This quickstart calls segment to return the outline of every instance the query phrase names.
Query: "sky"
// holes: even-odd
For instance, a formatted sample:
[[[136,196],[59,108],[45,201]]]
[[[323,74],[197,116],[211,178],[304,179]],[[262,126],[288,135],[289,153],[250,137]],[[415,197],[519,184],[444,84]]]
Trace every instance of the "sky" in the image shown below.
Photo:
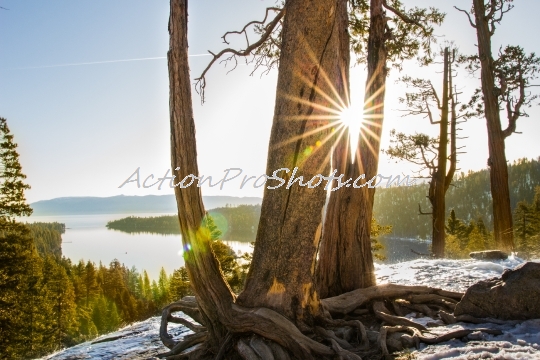
[[[165,0],[74,0],[0,0],[0,23],[0,116],[6,118],[17,143],[23,170],[32,189],[25,193],[29,202],[68,196],[96,196],[168,194],[173,192],[165,183],[163,187],[138,188],[134,181],[119,188],[138,168],[141,182],[148,176],[163,177],[170,166],[168,77],[167,64],[169,3]],[[233,71],[218,63],[207,75],[206,102],[202,106],[199,96],[193,91],[193,99],[200,174],[221,178],[227,168],[241,168],[243,176],[258,176],[264,173],[276,91],[277,69],[264,76],[258,71],[251,77],[252,66],[241,64]],[[265,8],[275,4],[275,0],[196,0],[189,3],[189,46],[191,75],[195,79],[210,61],[207,51],[217,52],[224,47],[221,37],[226,31],[239,29],[250,20],[263,18]],[[441,67],[421,68],[411,60],[401,73],[392,69],[387,84],[385,117],[381,147],[388,148],[390,130],[434,133],[437,129],[424,118],[402,118],[398,99],[406,91],[395,79],[405,74],[437,80]],[[493,50],[504,44],[522,45],[527,52],[540,52],[539,24],[540,1],[514,1],[515,9],[506,15],[496,32]],[[475,34],[464,15],[453,9],[452,4],[468,9],[471,0],[435,1],[429,3],[447,13],[446,22],[436,30],[441,42],[453,39],[463,53],[475,53]],[[518,128],[523,134],[514,134],[506,141],[507,157],[510,161],[525,157],[534,158],[540,157],[540,108],[529,109],[530,117],[518,120]],[[466,146],[459,165],[463,172],[485,168],[488,155],[485,121],[478,118],[462,125],[464,139],[458,145]],[[239,182],[231,181],[221,188],[202,187],[203,195],[261,196],[263,190],[249,185],[240,189]],[[379,172],[384,175],[414,175],[415,168],[405,163],[396,162],[381,155]],[[365,83],[365,66],[357,65],[351,69],[352,102],[363,100],[362,90]],[[464,95],[479,86],[479,80],[461,71],[457,85]],[[407,6],[424,5],[424,1],[406,0]],[[242,46],[241,38],[232,44]]]

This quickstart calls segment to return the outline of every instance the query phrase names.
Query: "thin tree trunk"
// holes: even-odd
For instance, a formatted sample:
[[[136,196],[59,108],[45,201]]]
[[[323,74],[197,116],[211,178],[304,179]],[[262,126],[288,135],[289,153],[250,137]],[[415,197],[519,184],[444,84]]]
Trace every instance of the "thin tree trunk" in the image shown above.
[[[447,47],[444,51],[444,60],[443,91],[442,95],[441,112],[439,139],[437,171],[432,180],[435,184],[433,194],[433,198],[430,198],[432,206],[432,226],[433,230],[432,241],[432,254],[439,258],[444,257],[445,241],[445,232],[444,228],[445,222],[445,203],[447,168],[448,129],[449,101],[449,78],[452,74],[449,74],[449,52]]]
[[[338,97],[345,100],[348,83],[349,51],[347,9],[345,0],[316,0],[308,2],[289,0],[286,5],[282,36],[282,45],[277,90],[277,96],[267,162],[267,175],[281,168],[298,169],[295,177],[304,176],[304,182],[319,174],[329,174],[329,156],[332,142],[324,139],[332,136],[331,127],[321,128],[326,122],[314,120],[311,116],[332,115],[331,111],[323,109],[320,105],[336,109],[332,102],[340,103]],[[275,310],[296,322],[310,323],[312,318],[320,315],[319,297],[315,291],[314,278],[316,256],[322,229],[322,214],[326,196],[324,183],[314,188],[300,187],[297,182],[288,189],[286,184],[276,189],[265,189],[252,263],[244,290],[239,296],[238,303],[250,307],[264,306]],[[292,174],[282,171],[278,175],[289,181]],[[278,186],[278,181],[270,180],[266,186]]]
[[[490,171],[491,190],[493,201],[493,218],[495,242],[501,250],[511,251],[514,249],[512,215],[509,192],[507,163],[505,153],[505,138],[501,126],[499,107],[494,76],[494,67],[491,49],[491,36],[484,0],[473,0],[478,46],[478,51],[481,67],[481,81],[484,100],[484,108],[488,134],[489,159],[488,164]]]
[[[209,332],[209,342],[211,347],[218,348],[220,339],[225,336],[227,331],[220,320],[221,307],[230,307],[234,300],[234,296],[223,277],[218,264],[211,250],[209,231],[201,227],[206,212],[203,204],[199,186],[192,186],[181,188],[177,186],[175,192],[184,251],[184,259],[193,289],[197,296],[200,310],[204,320],[204,324]],[[175,171],[178,182],[186,176],[192,174],[198,177],[198,171],[194,124],[188,61],[187,26],[187,0],[171,0],[170,17],[169,21],[170,49],[168,53],[168,59],[170,90],[171,152],[173,169],[180,169]]]
[[[345,292],[375,285],[375,276],[371,248],[371,222],[375,189],[365,186],[359,189],[352,186],[341,188],[331,193],[326,215],[323,239],[319,253],[319,261],[317,273],[319,291],[322,298],[339,295]],[[370,0],[370,30],[367,51],[367,78],[364,108],[364,116],[367,121],[359,139],[357,154],[347,153],[348,144],[346,135],[341,139],[334,153],[334,168],[345,175],[344,179],[356,179],[364,173],[366,180],[372,179],[377,173],[384,109],[385,86],[387,74],[386,62],[387,54],[385,43],[387,39],[385,13],[382,0]],[[351,156],[357,156],[353,165],[351,162]]]

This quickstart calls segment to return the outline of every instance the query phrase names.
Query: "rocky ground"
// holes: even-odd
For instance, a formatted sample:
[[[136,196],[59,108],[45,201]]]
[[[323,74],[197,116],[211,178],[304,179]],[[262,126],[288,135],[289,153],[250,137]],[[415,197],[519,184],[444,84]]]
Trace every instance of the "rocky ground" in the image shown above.
[[[402,359],[423,359],[427,360],[450,359],[540,359],[540,318],[513,324],[498,325],[490,324],[470,324],[460,323],[429,328],[435,334],[441,334],[452,330],[485,327],[502,330],[503,334],[496,336],[478,332],[473,333],[464,338],[430,346],[422,344],[418,350],[403,352]],[[477,281],[500,276],[505,269],[513,268],[522,263],[521,259],[512,256],[505,260],[482,261],[478,260],[432,260],[422,259],[389,265],[376,265],[378,283],[390,283],[433,286],[449,290],[463,291]],[[145,321],[133,324],[113,333],[105,335],[91,342],[82,343],[43,358],[53,360],[100,359],[151,359],[157,354],[167,350],[159,340],[160,317],[154,317]],[[180,325],[170,325],[169,332],[176,338],[180,338],[192,332]],[[412,320],[421,323],[433,322],[432,318],[418,318],[414,313],[407,316]]]

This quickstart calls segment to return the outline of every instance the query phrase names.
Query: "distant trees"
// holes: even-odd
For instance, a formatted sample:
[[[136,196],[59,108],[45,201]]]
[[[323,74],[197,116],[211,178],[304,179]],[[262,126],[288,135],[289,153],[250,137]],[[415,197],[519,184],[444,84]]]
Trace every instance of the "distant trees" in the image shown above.
[[[492,53],[492,38],[504,15],[513,8],[510,0],[474,0],[471,11],[460,10],[466,14],[470,24],[476,31],[477,39],[478,55],[471,57],[471,67],[473,71],[479,68],[481,76],[481,89],[476,96],[478,112],[485,116],[487,127],[489,153],[488,164],[490,171],[491,192],[493,199],[494,234],[497,245],[502,249],[509,251],[514,249],[514,241],[513,220],[509,194],[508,173],[505,150],[505,139],[516,131],[516,122],[520,116],[526,116],[524,110],[537,96],[527,90],[533,84],[529,82],[537,77],[540,61],[534,54],[526,55],[522,48],[515,46],[507,46],[500,53],[498,59],[494,59]],[[501,122],[501,110],[505,110],[508,123],[507,127],[503,130]]]
[[[492,232],[489,233],[481,217],[476,220],[471,220],[468,224],[461,219],[457,219],[454,210],[452,209],[450,216],[447,220],[446,230],[447,230],[445,246],[446,256],[452,258],[469,258],[469,253],[475,251],[480,251],[494,249],[495,245]]]
[[[220,238],[229,240],[242,241],[254,241],[257,230],[261,209],[261,205],[241,205],[234,207],[224,207],[212,209],[209,213],[212,217],[213,221],[221,232]],[[144,217],[146,218],[132,216],[108,222],[106,226],[110,229],[133,233],[179,234],[180,234],[180,228],[177,216],[173,215],[169,215],[154,217]]]
[[[387,188],[379,188],[375,197],[374,216],[380,223],[392,225],[392,236],[408,238],[429,239],[432,226],[430,216],[418,216],[418,202],[424,208],[429,207],[430,203],[426,196],[429,190],[429,184],[420,184],[408,187],[402,186]],[[450,216],[450,210],[454,209],[457,216],[467,223],[472,220],[476,220],[481,216],[488,229],[493,230],[492,201],[490,189],[489,170],[482,170],[477,172],[461,173],[454,177],[453,184],[448,190],[446,196],[446,217]],[[531,179],[540,179],[540,159],[521,159],[509,164],[510,201],[513,210],[519,201],[531,202],[535,195],[535,183]]]
[[[514,227],[516,242],[516,248],[519,254],[524,254],[528,257],[535,258],[540,256],[540,186],[536,186],[534,199],[530,205],[527,201],[519,201],[514,212]]]

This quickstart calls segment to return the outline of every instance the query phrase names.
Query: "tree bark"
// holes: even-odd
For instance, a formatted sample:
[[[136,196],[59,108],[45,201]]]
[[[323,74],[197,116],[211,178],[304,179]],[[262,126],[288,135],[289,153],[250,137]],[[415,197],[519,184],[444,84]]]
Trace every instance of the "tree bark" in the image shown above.
[[[220,339],[226,335],[227,330],[220,320],[221,307],[230,306],[234,300],[234,296],[223,277],[218,264],[211,250],[210,243],[210,234],[208,230],[201,227],[206,212],[203,205],[200,188],[196,186],[190,186],[183,188],[176,186],[175,191],[184,252],[184,258],[193,289],[197,296],[200,310],[205,325],[209,332],[210,347],[218,347]],[[169,25],[170,45],[168,56],[170,91],[171,149],[172,165],[178,179],[182,179],[186,176],[192,174],[198,177],[197,157],[188,60],[187,27],[187,0],[171,0]]]
[[[433,231],[432,238],[432,254],[436,257],[440,258],[444,257],[445,241],[445,202],[447,171],[447,163],[448,153],[447,149],[448,145],[449,105],[449,77],[452,77],[449,73],[449,53],[448,48],[444,48],[444,53],[443,88],[441,106],[441,112],[439,136],[439,143],[437,165],[437,170],[432,179],[434,183],[433,196],[429,198],[432,205],[432,227]]]
[[[323,237],[319,253],[319,262],[317,272],[319,293],[322,298],[334,296],[350,291],[375,285],[375,277],[371,246],[371,222],[375,189],[367,186],[358,189],[352,186],[341,188],[331,193],[327,209]],[[382,0],[370,0],[370,27],[367,51],[367,78],[364,107],[364,117],[367,121],[363,125],[362,133],[360,137],[356,154],[349,154],[348,149],[348,137],[344,136],[337,145],[333,155],[334,161],[333,168],[338,169],[339,173],[345,174],[344,179],[352,178],[352,182],[364,173],[366,181],[372,179],[377,173],[384,109],[385,84],[388,70],[386,66],[387,54],[385,43],[387,39],[385,13]],[[356,156],[354,163],[350,160]]]
[[[495,242],[500,249],[506,251],[513,251],[514,247],[513,232],[513,222],[509,191],[507,162],[505,152],[505,139],[501,125],[498,98],[498,93],[496,89],[494,73],[494,63],[491,50],[491,34],[484,0],[473,0],[475,23],[478,45],[478,51],[481,67],[481,84],[484,101],[484,108],[488,134],[489,159],[488,164],[490,171],[491,190],[493,202],[493,217]]]
[[[275,189],[265,188],[253,258],[244,290],[237,299],[239,304],[250,307],[263,306],[277,311],[295,322],[311,323],[321,312],[319,298],[314,285],[314,276],[316,256],[322,229],[322,214],[326,198],[325,183],[313,188],[302,187],[296,182],[289,189],[285,188],[292,179],[292,169],[299,167],[294,177],[304,176],[304,183],[319,174],[329,174],[329,157],[332,141],[325,141],[332,136],[331,126],[324,128],[328,121],[316,120],[317,116],[332,116],[337,110],[334,104],[345,98],[348,84],[349,46],[347,9],[345,0],[314,0],[309,2],[290,0],[285,3],[286,12],[283,27],[276,102],[267,163],[267,175],[281,168],[289,168],[291,172],[277,174],[288,182]],[[272,180],[266,186],[280,185],[277,181]]]

